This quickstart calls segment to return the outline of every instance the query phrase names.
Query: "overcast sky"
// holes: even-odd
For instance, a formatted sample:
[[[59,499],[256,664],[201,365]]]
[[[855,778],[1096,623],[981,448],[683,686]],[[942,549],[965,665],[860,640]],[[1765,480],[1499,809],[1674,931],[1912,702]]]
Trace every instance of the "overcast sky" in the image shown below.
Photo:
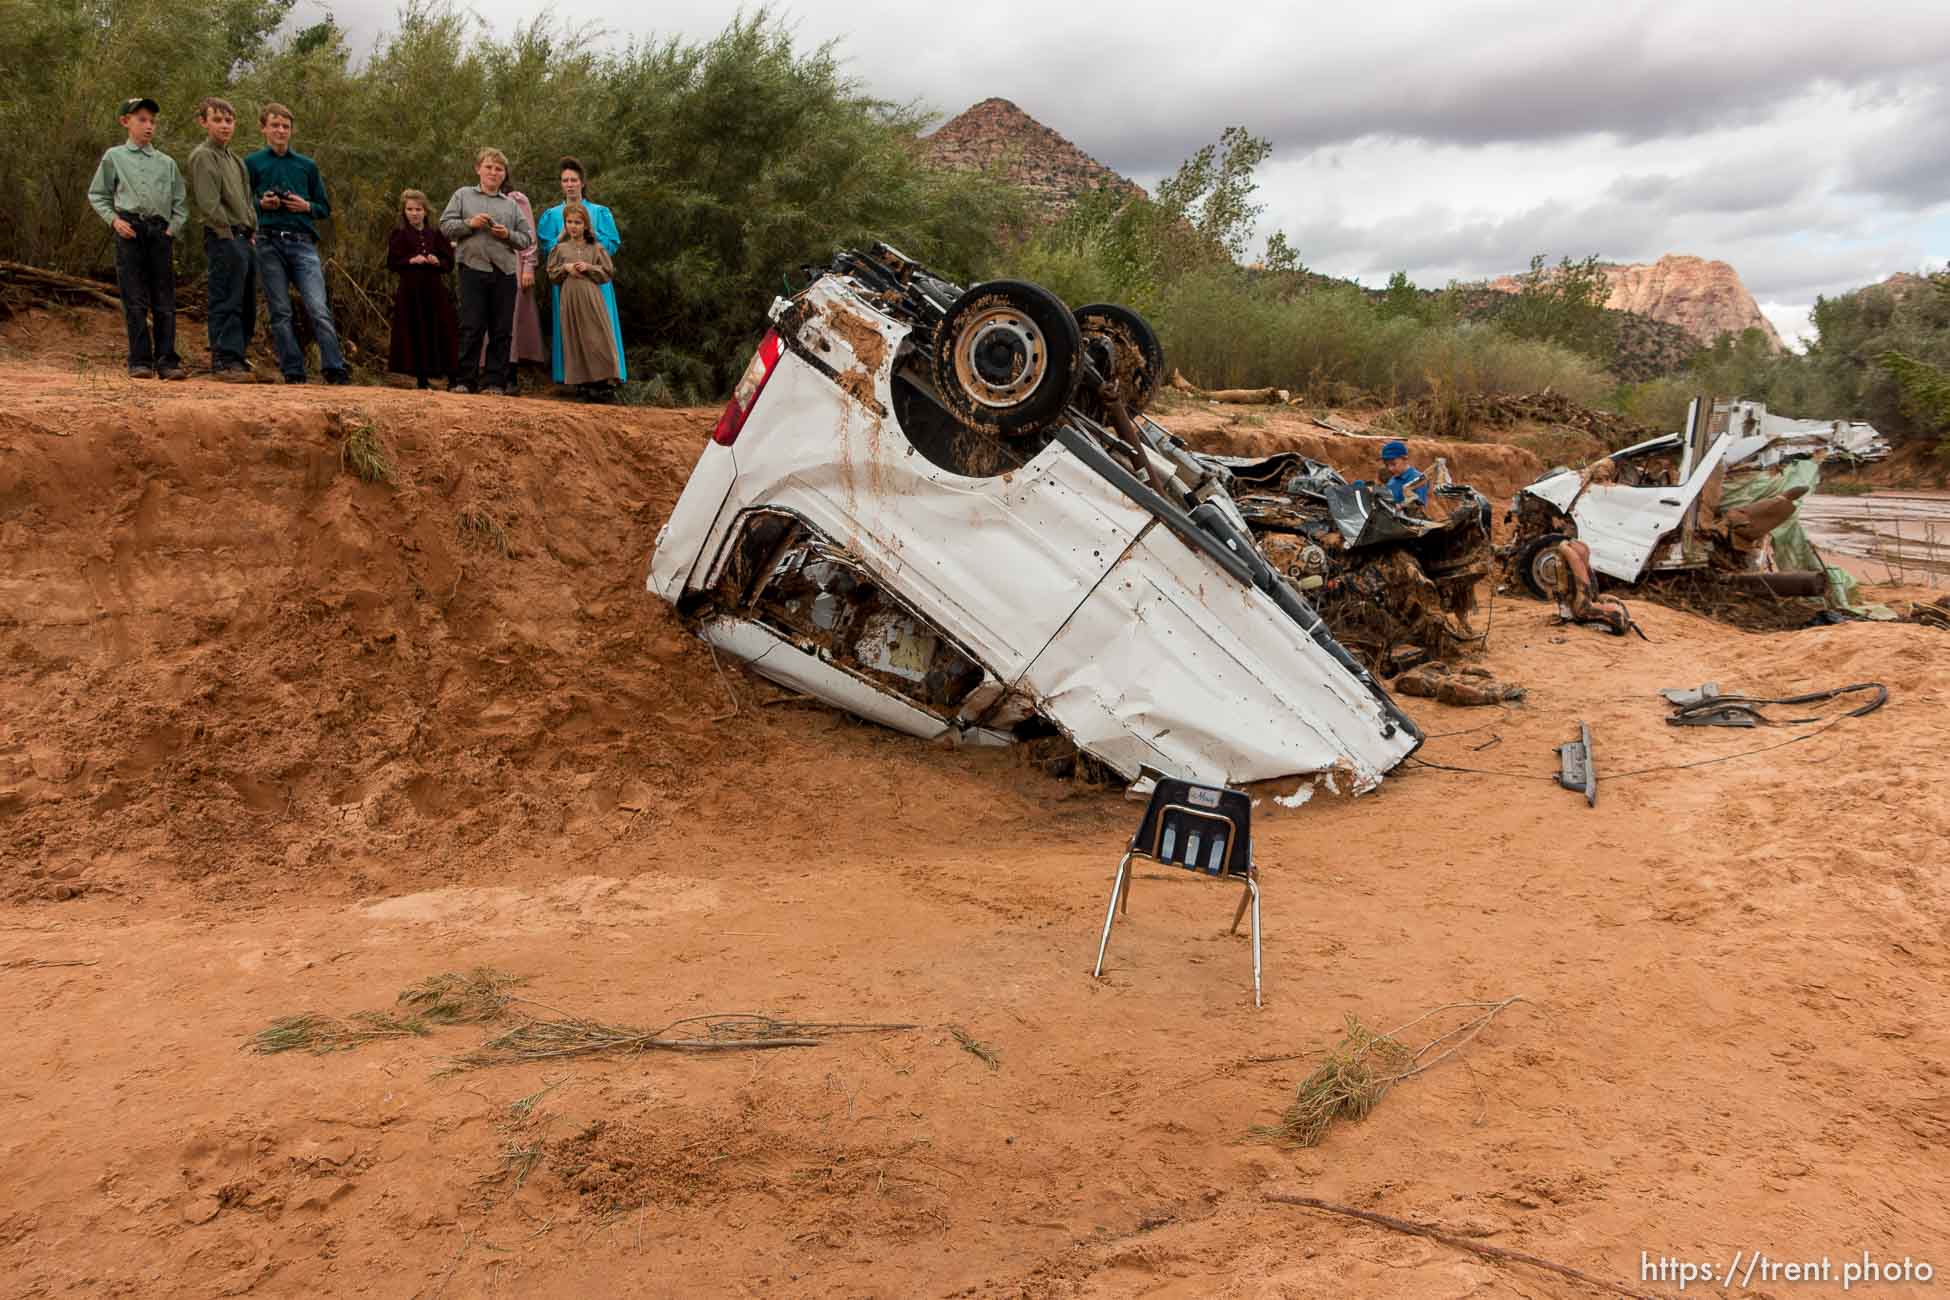
[[[1104,163],[1148,187],[1228,125],[1242,124],[1275,145],[1260,173],[1264,229],[1283,227],[1311,268],[1377,285],[1398,268],[1426,287],[1524,269],[1532,253],[1646,262],[1673,251],[1729,261],[1787,340],[1802,333],[1813,298],[1945,262],[1950,246],[1950,0],[1701,1],[1648,4],[1393,2],[1331,6],[1137,0],[1063,4],[1042,0],[822,0],[775,7],[809,46],[836,37],[851,73],[884,98],[923,101],[946,117],[987,96],[1006,97]],[[661,0],[634,17],[610,8],[558,7],[567,18],[599,17],[613,37],[716,34],[737,6],[696,0]],[[330,11],[362,52],[395,18],[393,0],[299,0],[300,22]],[[475,0],[472,9],[501,33],[537,10],[518,0]]]

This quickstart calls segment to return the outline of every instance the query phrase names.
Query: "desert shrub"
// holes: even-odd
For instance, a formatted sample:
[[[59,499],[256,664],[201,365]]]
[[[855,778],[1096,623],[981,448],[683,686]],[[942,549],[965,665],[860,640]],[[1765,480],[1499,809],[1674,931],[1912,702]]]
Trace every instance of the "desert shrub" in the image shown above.
[[[1330,401],[1354,390],[1391,401],[1433,395],[1461,400],[1478,393],[1523,393],[1553,389],[1588,404],[1602,400],[1612,386],[1596,361],[1549,343],[1515,338],[1491,326],[1448,323],[1425,324],[1409,314],[1385,315],[1356,285],[1321,282],[1291,295],[1234,269],[1214,268],[1184,277],[1161,298],[1155,318],[1170,362],[1209,387],[1278,386]]]
[[[1620,385],[1611,404],[1621,413],[1641,424],[1663,431],[1676,431],[1684,428],[1689,403],[1701,390],[1696,382],[1684,377],[1664,377],[1636,383]]]

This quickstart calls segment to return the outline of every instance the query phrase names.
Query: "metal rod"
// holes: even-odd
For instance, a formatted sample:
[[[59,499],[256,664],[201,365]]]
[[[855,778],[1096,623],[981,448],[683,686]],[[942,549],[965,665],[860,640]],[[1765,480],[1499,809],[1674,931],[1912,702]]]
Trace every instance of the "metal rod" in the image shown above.
[[[1251,899],[1253,974],[1255,1009],[1262,1008],[1261,981],[1262,960],[1261,955],[1261,920],[1260,893],[1255,879],[1256,870],[1248,878],[1247,884]]]
[[[1113,878],[1113,884],[1095,967],[1093,971],[1093,978],[1101,977],[1103,964],[1115,918],[1121,898],[1128,890],[1127,870],[1131,861],[1131,853],[1127,852],[1122,859]]]

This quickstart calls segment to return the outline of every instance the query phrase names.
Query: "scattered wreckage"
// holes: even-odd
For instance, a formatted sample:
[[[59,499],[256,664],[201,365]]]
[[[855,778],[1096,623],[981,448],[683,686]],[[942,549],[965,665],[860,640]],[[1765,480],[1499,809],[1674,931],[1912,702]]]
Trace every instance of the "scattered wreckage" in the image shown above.
[[[1424,660],[1458,655],[1482,642],[1471,621],[1479,581],[1488,576],[1492,557],[1490,502],[1469,486],[1446,484],[1432,488],[1429,508],[1420,512],[1396,505],[1371,483],[1351,483],[1331,467],[1293,452],[1255,459],[1199,455],[1200,462],[1224,467],[1232,479],[1232,496],[1267,559],[1305,590],[1338,639],[1374,671],[1387,675]]]
[[[1127,780],[1146,770],[1218,785],[1338,769],[1365,789],[1415,751],[1423,736],[1304,596],[1364,590],[1373,569],[1417,559],[1442,626],[1468,639],[1463,591],[1488,553],[1467,554],[1488,516],[1479,496],[1456,494],[1446,519],[1415,522],[1305,457],[1231,461],[1198,455],[1142,413],[1158,388],[1164,358],[1148,324],[1112,304],[1071,309],[1037,285],[1002,280],[963,290],[883,244],[866,253],[843,252],[801,292],[774,302],[767,332],[657,540],[646,585],[684,614],[704,640],[768,678],[912,735],[990,744],[1060,733]]]
[[[1601,622],[1622,634],[1630,624],[1620,601],[1594,595],[1598,577],[1629,587],[1683,573],[1763,596],[1823,598],[1834,609],[1852,608],[1855,583],[1844,571],[1825,565],[1797,521],[1798,503],[1818,482],[1820,461],[1830,453],[1871,460],[1887,453],[1889,447],[1867,424],[1789,420],[1769,415],[1759,403],[1696,398],[1689,406],[1686,429],[1614,452],[1579,471],[1560,467],[1520,490],[1512,508],[1516,535],[1507,553],[1515,573],[1535,596],[1557,599],[1584,621]]]

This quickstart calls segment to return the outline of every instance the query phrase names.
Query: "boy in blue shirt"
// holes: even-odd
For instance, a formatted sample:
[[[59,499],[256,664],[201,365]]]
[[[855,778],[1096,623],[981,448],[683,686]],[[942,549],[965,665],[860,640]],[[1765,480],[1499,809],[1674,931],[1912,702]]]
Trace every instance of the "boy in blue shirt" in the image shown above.
[[[289,107],[271,101],[260,108],[259,122],[266,146],[243,159],[257,206],[258,228],[256,251],[258,273],[269,311],[272,336],[282,375],[286,383],[305,383],[306,359],[293,326],[288,286],[296,286],[315,338],[326,383],[349,384],[349,376],[327,299],[314,222],[328,218],[330,211],[325,187],[314,160],[289,150],[295,120]]]
[[[1427,507],[1430,485],[1426,475],[1409,464],[1406,443],[1400,440],[1390,440],[1382,448],[1382,457],[1385,473],[1389,476],[1386,481],[1386,489],[1391,500],[1398,505],[1406,504],[1406,493],[1411,490],[1415,493],[1419,506]]]
[[[135,97],[120,104],[119,120],[127,133],[126,144],[106,150],[87,190],[92,209],[114,231],[118,286],[124,309],[128,344],[127,371],[132,378],[186,379],[175,345],[175,291],[173,267],[173,239],[189,218],[185,182],[174,160],[152,146],[159,106],[151,97]]]

